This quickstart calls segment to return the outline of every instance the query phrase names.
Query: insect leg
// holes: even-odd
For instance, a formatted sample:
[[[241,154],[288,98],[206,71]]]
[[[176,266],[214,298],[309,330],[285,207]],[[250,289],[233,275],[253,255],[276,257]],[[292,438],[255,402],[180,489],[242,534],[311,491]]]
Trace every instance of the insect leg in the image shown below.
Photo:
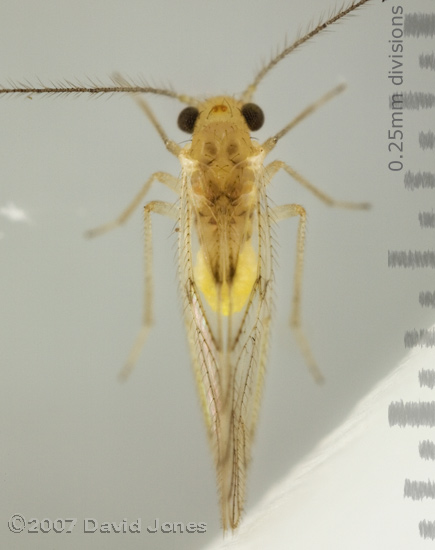
[[[170,140],[147,103],[143,98],[135,96],[134,98],[136,102],[139,106],[144,112],[152,124],[159,134],[167,150],[176,156],[178,156],[182,148],[178,144],[172,140]]]
[[[267,139],[262,145],[266,155],[275,147],[279,140],[294,128],[298,124],[313,113],[322,106],[340,93],[345,90],[346,86],[343,82],[326,93],[316,101],[310,104],[282,129],[273,136]]]
[[[126,222],[137,206],[141,203],[148,192],[153,182],[156,180],[164,184],[179,195],[180,193],[180,184],[178,179],[170,174],[163,172],[156,172],[150,176],[140,191],[133,200],[116,219],[103,225],[85,232],[85,236],[89,238],[95,237],[120,226]]]
[[[290,319],[290,325],[295,334],[296,338],[309,370],[316,382],[322,383],[324,379],[322,374],[319,369],[313,356],[307,339],[302,329],[300,307],[303,269],[305,245],[306,223],[306,211],[301,205],[295,204],[288,204],[272,208],[271,217],[278,221],[291,217],[298,216],[299,220],[297,239],[296,264],[294,279],[294,284],[292,300],[292,309]]]
[[[175,142],[169,139],[166,133],[146,101],[141,97],[134,95],[133,98],[145,114],[159,134],[167,149],[170,152],[176,156],[178,156],[182,148]],[[129,84],[127,80],[117,73],[114,77],[115,82],[116,82],[123,86],[128,86]],[[189,103],[192,98],[183,95],[179,96],[175,96],[182,101],[186,101]],[[196,103],[196,99],[192,101]]]
[[[156,213],[178,220],[178,207],[174,204],[161,201],[153,201],[145,205],[144,210],[144,241],[145,263],[144,293],[143,314],[142,324],[133,346],[125,363],[119,374],[119,378],[123,381],[127,378],[133,369],[145,342],[153,322],[153,294],[152,247],[152,234],[151,213]]]
[[[278,170],[282,169],[284,170],[299,183],[307,189],[319,199],[329,206],[350,209],[369,209],[371,205],[365,202],[361,203],[343,201],[339,201],[334,199],[316,187],[290,166],[282,161],[276,160],[266,166],[266,172],[271,180]]]

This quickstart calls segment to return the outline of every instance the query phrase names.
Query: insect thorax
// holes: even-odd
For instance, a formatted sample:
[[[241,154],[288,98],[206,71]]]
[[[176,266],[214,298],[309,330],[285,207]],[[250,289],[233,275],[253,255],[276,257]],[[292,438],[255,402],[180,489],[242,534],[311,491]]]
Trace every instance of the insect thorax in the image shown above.
[[[190,190],[194,214],[193,219],[198,239],[199,249],[196,257],[195,278],[209,305],[215,311],[219,310],[225,315],[240,311],[247,301],[257,277],[258,265],[258,253],[254,236],[256,226],[256,214],[258,198],[257,175],[262,153],[261,148],[250,140],[250,132],[240,110],[239,102],[231,98],[222,97],[209,100],[202,106],[192,139],[192,145],[183,152],[191,161]]]

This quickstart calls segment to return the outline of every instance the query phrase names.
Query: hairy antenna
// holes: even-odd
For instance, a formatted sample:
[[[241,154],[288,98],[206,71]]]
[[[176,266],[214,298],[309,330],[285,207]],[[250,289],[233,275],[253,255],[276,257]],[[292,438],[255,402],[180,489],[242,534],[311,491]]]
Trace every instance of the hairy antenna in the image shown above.
[[[131,80],[126,80],[116,74],[112,79],[112,85],[105,85],[91,81],[89,85],[84,85],[79,82],[75,83],[67,80],[47,85],[41,82],[36,86],[28,81],[24,83],[11,81],[8,88],[0,85],[0,95],[10,95],[25,94],[30,96],[34,94],[49,95],[64,95],[89,94],[97,96],[104,94],[127,93],[137,94],[142,93],[160,95],[177,99],[181,102],[193,106],[197,106],[199,102],[196,98],[183,94],[179,94],[171,90],[151,87]],[[303,36],[299,37],[295,42],[285,48],[269,61],[258,73],[252,82],[241,95],[241,100],[247,104],[251,99],[259,84],[270,71],[283,59],[303,44],[352,12],[366,4],[369,0],[354,1],[347,8],[341,7],[324,22],[320,22]]]
[[[10,87],[0,86],[0,96],[8,94],[10,95],[25,94],[30,96],[35,94],[50,95],[64,95],[87,94],[96,95],[122,93],[132,93],[134,94],[145,93],[165,96],[177,99],[181,102],[191,105],[195,105],[199,102],[194,98],[184,94],[180,94],[168,89],[155,88],[129,81],[118,75],[114,75],[111,85],[104,85],[100,83],[90,82],[89,85],[85,85],[80,82],[76,83],[66,80],[48,85],[41,82],[36,86],[29,82],[18,82],[10,81]]]
[[[340,8],[334,13],[324,22],[320,22],[311,30],[307,32],[304,36],[300,37],[293,43],[289,46],[286,46],[283,50],[270,60],[268,64],[263,67],[258,73],[251,84],[246,88],[241,97],[242,101],[246,103],[250,101],[257,87],[271,69],[273,69],[277,64],[300,46],[338,21],[355,10],[361,7],[370,0],[360,0],[357,2],[353,1],[347,8]]]

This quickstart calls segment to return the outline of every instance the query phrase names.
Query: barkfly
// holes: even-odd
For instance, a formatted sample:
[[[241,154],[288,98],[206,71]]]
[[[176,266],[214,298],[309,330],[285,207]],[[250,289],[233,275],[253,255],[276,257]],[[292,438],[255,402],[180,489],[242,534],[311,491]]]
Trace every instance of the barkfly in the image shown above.
[[[212,97],[203,101],[170,90],[139,86],[116,75],[111,86],[92,85],[87,87],[66,82],[56,87],[24,85],[0,89],[1,94],[78,94],[131,93],[158,133],[168,151],[179,159],[182,170],[180,179],[162,171],[152,174],[135,198],[116,220],[88,232],[90,237],[102,234],[124,223],[145,197],[152,184],[157,181],[169,187],[179,199],[174,203],[153,200],[144,206],[145,246],[146,261],[143,324],[121,374],[125,379],[137,360],[153,321],[152,294],[153,290],[151,214],[156,213],[175,219],[179,246],[179,275],[185,321],[198,390],[216,468],[223,529],[236,529],[244,509],[246,472],[249,463],[263,383],[271,320],[273,279],[271,229],[273,223],[289,217],[298,217],[295,274],[290,322],[308,366],[315,379],[320,382],[322,378],[301,327],[300,305],[306,226],[306,211],[300,204],[289,204],[272,208],[267,199],[267,186],[277,171],[282,170],[329,206],[359,209],[367,208],[368,204],[336,201],[315,187],[285,162],[276,160],[265,165],[264,161],[280,139],[310,114],[342,91],[345,86],[339,85],[309,106],[278,132],[261,144],[251,139],[251,133],[263,126],[263,111],[251,101],[256,88],[272,68],[297,48],[369,0],[360,0],[340,10],[278,53],[256,76],[239,98],[224,96]],[[180,129],[191,134],[191,141],[184,147],[169,139],[145,100],[138,95],[147,93],[168,96],[186,104],[178,119]]]

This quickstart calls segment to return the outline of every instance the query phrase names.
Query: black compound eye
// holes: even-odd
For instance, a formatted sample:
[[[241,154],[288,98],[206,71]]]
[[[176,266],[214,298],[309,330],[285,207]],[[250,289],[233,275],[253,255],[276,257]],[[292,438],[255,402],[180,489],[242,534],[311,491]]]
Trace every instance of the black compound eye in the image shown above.
[[[241,112],[246,121],[247,124],[250,130],[254,131],[259,130],[262,126],[264,122],[264,114],[262,110],[258,105],[251,103],[247,103],[242,107]]]
[[[195,123],[199,115],[199,110],[195,107],[189,106],[182,110],[179,115],[177,123],[179,128],[183,131],[189,133],[193,133]]]

